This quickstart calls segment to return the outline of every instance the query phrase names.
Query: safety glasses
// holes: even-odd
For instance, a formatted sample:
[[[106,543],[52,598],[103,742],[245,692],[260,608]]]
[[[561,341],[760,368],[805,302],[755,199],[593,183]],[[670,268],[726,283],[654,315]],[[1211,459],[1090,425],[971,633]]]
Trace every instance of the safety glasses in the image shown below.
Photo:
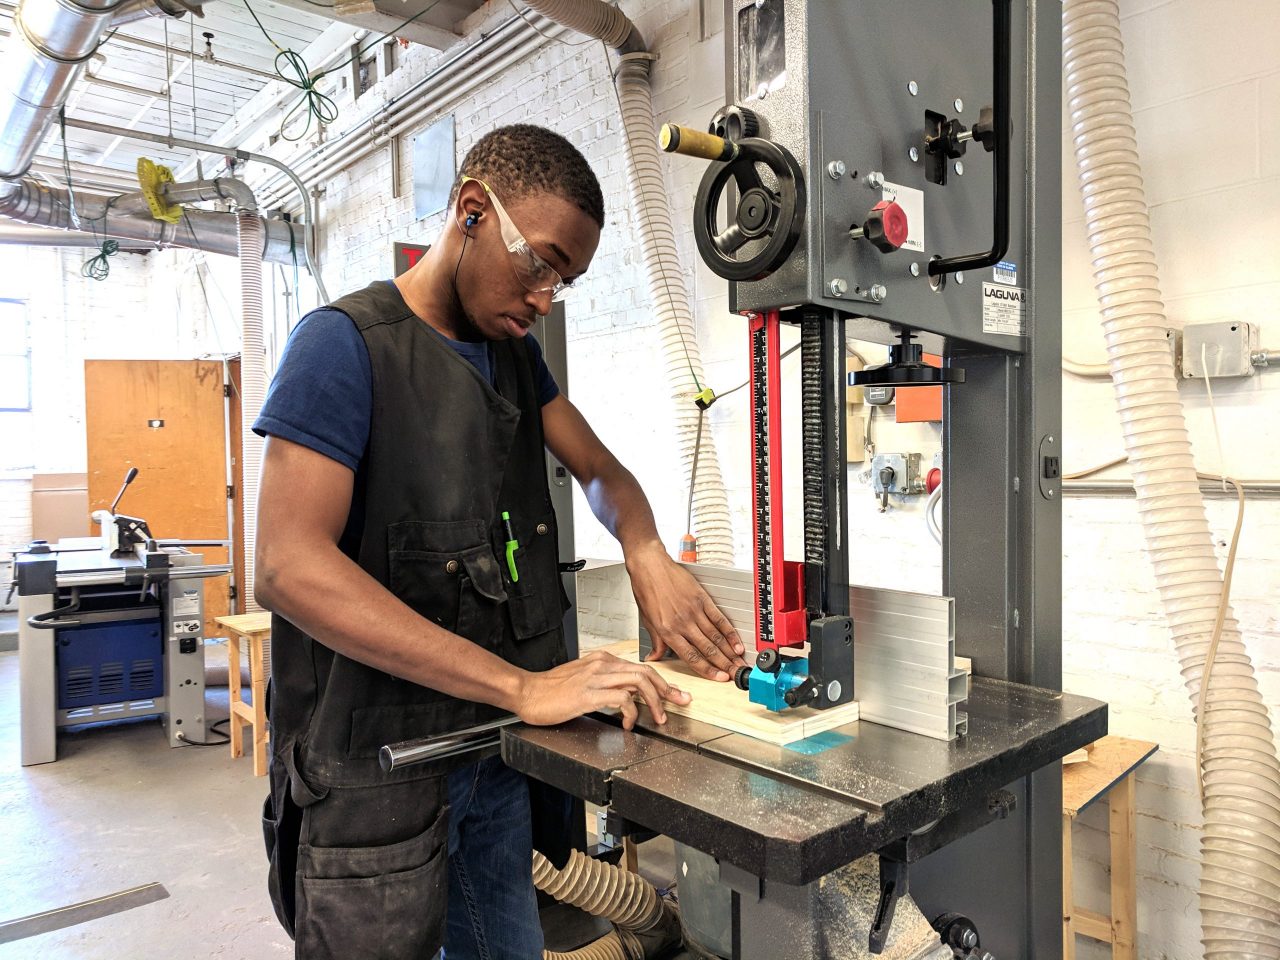
[[[550,292],[553,302],[563,300],[570,286],[553,267],[537,254],[515,226],[499,200],[487,183],[477,178],[463,176],[462,182],[474,181],[482,186],[491,200],[498,218],[502,240],[508,251],[513,268],[518,279],[530,291],[536,293]]]

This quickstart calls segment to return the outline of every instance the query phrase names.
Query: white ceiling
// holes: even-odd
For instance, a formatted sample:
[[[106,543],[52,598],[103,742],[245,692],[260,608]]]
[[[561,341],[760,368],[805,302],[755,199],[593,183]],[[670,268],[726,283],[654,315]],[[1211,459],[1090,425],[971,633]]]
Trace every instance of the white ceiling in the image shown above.
[[[234,128],[225,127],[236,112],[273,79],[277,49],[255,23],[244,0],[206,0],[203,17],[151,18],[125,25],[101,45],[99,53],[106,61],[91,64],[89,72],[78,81],[67,103],[67,117],[206,142],[221,130],[223,146],[234,140]],[[133,183],[137,159],[144,156],[178,170],[190,156],[190,152],[68,128],[67,150],[76,180]],[[247,0],[278,46],[303,53],[334,21],[332,4],[326,0]],[[426,5],[427,11],[409,31],[419,28],[424,34],[412,37],[439,47],[460,38],[455,26],[482,4],[480,0],[394,0],[394,14],[379,2],[377,19],[363,23],[396,25]],[[62,140],[56,123],[41,147],[32,171],[61,180]],[[0,0],[0,31],[10,32],[16,0]],[[213,60],[206,60],[206,32],[212,33]],[[167,77],[171,78],[169,99],[163,95]]]

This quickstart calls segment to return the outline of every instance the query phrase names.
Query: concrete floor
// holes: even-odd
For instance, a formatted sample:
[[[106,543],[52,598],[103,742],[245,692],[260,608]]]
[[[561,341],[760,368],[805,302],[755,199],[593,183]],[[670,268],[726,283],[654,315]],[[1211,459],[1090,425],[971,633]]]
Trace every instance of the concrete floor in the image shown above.
[[[265,889],[266,864],[259,821],[267,781],[253,776],[250,757],[232,761],[228,748],[168,747],[158,720],[92,728],[59,736],[58,762],[22,768],[19,756],[17,653],[0,653],[0,814],[6,848],[0,862],[0,922],[158,881],[169,891],[169,898],[101,919],[0,946],[0,958],[99,960],[176,960],[225,957],[246,958],[292,957],[292,944],[275,920]],[[226,688],[213,688],[208,695],[209,718],[226,718]]]
[[[232,761],[227,746],[168,748],[158,720],[89,728],[60,735],[58,762],[30,767],[20,766],[17,652],[0,652],[0,819],[5,847],[0,866],[0,923],[154,882],[165,886],[170,898],[71,927],[0,946],[0,960],[201,960],[224,957],[240,960],[293,957],[293,945],[276,922],[266,891],[266,864],[259,822],[267,779],[253,777],[251,756]],[[675,877],[675,864],[670,840],[661,837],[640,847],[642,872],[663,887]],[[211,722],[227,717],[227,689],[209,688],[206,709]],[[576,944],[548,943],[562,950]]]

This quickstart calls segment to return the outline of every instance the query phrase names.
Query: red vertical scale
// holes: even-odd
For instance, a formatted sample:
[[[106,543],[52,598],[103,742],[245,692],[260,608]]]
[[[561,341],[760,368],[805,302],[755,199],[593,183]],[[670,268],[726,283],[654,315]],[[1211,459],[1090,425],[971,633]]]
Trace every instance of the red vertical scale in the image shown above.
[[[783,557],[784,531],[782,485],[780,374],[780,318],[777,309],[750,315],[750,364],[753,459],[753,510],[755,545],[754,551],[757,649],[804,644],[807,630],[803,599],[803,564],[786,562]]]

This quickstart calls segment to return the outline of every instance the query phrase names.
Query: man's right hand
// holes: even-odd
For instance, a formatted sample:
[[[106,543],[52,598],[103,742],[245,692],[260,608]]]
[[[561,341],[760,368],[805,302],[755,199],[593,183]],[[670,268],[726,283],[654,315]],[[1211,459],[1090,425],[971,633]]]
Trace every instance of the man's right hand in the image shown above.
[[[545,672],[527,673],[524,678],[516,713],[522,721],[534,725],[551,725],[567,721],[596,710],[611,708],[621,710],[624,729],[631,731],[638,717],[638,708],[632,696],[637,695],[645,702],[658,724],[666,721],[664,702],[686,705],[692,700],[690,694],[670,685],[651,667],[630,662],[601,651],[596,651]]]

